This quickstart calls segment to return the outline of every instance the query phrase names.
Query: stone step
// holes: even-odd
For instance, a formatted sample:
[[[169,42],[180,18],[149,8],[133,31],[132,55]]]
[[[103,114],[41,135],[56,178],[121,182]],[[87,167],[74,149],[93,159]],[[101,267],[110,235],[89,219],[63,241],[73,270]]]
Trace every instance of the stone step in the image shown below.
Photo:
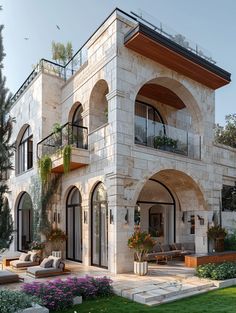
[[[162,301],[158,301],[154,300],[147,303],[146,304],[146,305],[151,306],[156,306],[161,304],[173,302],[181,299],[185,298],[202,294],[216,289],[218,288],[214,286],[215,287],[211,287],[204,289],[200,290],[191,292],[186,292],[186,293],[175,296],[168,298],[163,299]]]
[[[145,304],[153,303],[153,302],[157,303],[161,303],[169,299],[174,298],[178,299],[183,295],[189,296],[189,294],[196,292],[196,294],[203,290],[207,290],[210,288],[214,287],[213,283],[208,283],[196,285],[192,284],[185,284],[187,283],[182,284],[178,283],[179,284],[173,283],[174,284],[169,283],[155,286],[154,285],[152,290],[151,286],[146,290],[141,289],[143,288],[132,289],[122,292],[122,296],[126,297],[140,303]]]

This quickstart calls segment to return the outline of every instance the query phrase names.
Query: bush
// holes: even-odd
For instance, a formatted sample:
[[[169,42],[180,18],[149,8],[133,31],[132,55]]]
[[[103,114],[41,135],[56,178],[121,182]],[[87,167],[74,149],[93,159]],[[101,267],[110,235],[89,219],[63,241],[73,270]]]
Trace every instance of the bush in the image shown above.
[[[52,311],[61,310],[68,307],[72,306],[73,302],[73,298],[76,296],[82,296],[83,299],[94,299],[98,297],[108,296],[112,294],[112,282],[109,278],[105,277],[97,278],[87,276],[83,278],[70,277],[65,280],[58,279],[44,283],[35,282],[31,283],[24,284],[23,290],[26,294],[36,296],[41,299],[43,305]]]
[[[232,278],[236,278],[236,263],[234,262],[224,262],[226,263],[218,264],[207,264],[198,266],[196,272],[197,270],[197,276],[203,278],[208,278],[216,280],[223,280]]]
[[[14,291],[6,289],[2,290],[0,290],[0,312],[3,313],[12,313],[17,311],[18,310],[28,308],[32,306],[32,302],[35,302],[40,303],[40,301],[34,297],[32,297],[23,293],[19,291]]]
[[[236,231],[235,231],[232,233],[227,235],[225,239],[225,250],[228,251],[236,250]]]

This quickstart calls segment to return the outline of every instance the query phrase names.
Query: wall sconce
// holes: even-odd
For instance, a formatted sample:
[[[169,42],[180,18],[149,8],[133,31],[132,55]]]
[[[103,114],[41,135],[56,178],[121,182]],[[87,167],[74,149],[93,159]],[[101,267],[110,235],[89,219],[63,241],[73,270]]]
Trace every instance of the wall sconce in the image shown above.
[[[114,224],[114,217],[112,211],[112,209],[110,209],[110,224]]]
[[[183,212],[182,217],[182,222],[185,223],[187,214],[185,213],[187,212]]]
[[[87,224],[88,222],[88,211],[84,211],[84,224]]]
[[[128,209],[126,209],[125,220],[125,224],[128,224],[129,222],[129,213]]]
[[[56,212],[54,212],[53,217],[53,222],[56,223],[60,223],[60,213]]]
[[[197,215],[199,222],[200,220],[200,225],[204,225],[204,218],[198,215]]]

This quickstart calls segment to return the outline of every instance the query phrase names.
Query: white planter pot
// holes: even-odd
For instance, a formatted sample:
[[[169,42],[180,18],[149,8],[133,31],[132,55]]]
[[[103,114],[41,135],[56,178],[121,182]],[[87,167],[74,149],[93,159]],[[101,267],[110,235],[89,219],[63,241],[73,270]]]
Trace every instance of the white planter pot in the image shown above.
[[[82,296],[77,296],[73,298],[73,305],[82,304]]]
[[[60,258],[62,258],[62,251],[52,251],[52,256]]]
[[[148,262],[146,261],[144,262],[134,262],[134,273],[138,275],[143,276],[147,274],[148,270]]]
[[[49,313],[49,310],[48,309],[37,304],[33,304],[33,306],[32,307],[21,310],[19,310],[15,313]]]

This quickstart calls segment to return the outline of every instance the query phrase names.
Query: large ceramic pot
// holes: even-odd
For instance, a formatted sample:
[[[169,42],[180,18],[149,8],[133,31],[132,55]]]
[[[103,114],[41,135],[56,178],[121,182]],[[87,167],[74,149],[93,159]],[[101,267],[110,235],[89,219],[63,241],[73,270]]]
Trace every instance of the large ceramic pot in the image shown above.
[[[140,276],[143,276],[147,274],[148,270],[148,263],[147,261],[141,262],[136,262],[135,260],[134,265],[134,273]]]

